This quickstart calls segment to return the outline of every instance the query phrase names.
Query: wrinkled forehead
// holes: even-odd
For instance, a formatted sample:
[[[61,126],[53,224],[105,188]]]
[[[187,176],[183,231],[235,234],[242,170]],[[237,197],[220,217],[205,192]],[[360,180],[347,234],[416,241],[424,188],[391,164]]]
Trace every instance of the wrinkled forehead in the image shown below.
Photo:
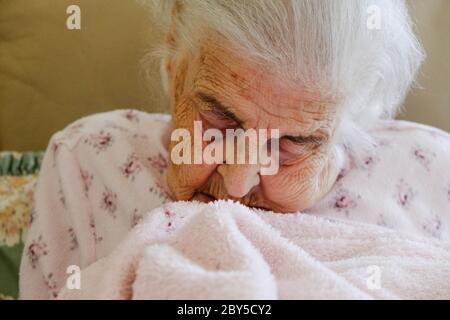
[[[194,92],[208,95],[220,100],[234,112],[245,117],[254,118],[255,112],[266,115],[266,119],[278,120],[287,126],[298,125],[298,122],[307,122],[314,126],[322,126],[321,122],[331,122],[336,111],[336,103],[317,92],[306,91],[303,86],[278,73],[273,69],[227,47],[212,42],[199,50],[196,58],[193,87]]]

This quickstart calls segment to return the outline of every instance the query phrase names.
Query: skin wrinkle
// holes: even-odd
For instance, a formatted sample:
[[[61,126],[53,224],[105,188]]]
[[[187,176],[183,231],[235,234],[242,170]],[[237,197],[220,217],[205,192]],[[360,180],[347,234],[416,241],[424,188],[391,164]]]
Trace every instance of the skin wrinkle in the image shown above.
[[[180,65],[177,65],[178,72],[176,74],[175,79],[175,83],[174,88],[175,86],[175,91],[176,95],[177,95],[181,94],[184,87],[186,74],[187,74],[187,63],[185,60],[181,60],[179,64]]]
[[[229,81],[218,82],[217,86],[220,91],[220,86],[227,85],[231,87],[239,89],[239,94],[245,97],[244,91],[245,92],[252,89],[257,90],[258,88],[254,83],[258,77],[254,77],[251,81],[246,81],[235,72],[218,58],[211,54],[207,55],[207,53],[211,51],[211,48],[207,46],[202,48],[202,60],[203,64],[200,68],[199,73],[195,76],[200,79],[204,78],[205,80],[209,81],[213,84],[217,83],[215,79],[219,79],[217,75],[225,76],[229,75],[232,79]],[[214,44],[210,47],[214,48]],[[220,64],[220,68],[216,67]],[[236,79],[240,79],[237,83]]]
[[[280,137],[287,135],[306,137],[312,135],[324,138],[323,144],[309,144],[302,147],[293,142],[291,147],[303,149],[297,158],[290,159],[287,165],[281,165],[277,174],[272,176],[261,176],[258,172],[259,168],[254,165],[224,164],[220,165],[192,164],[174,165],[170,159],[167,179],[169,187],[177,199],[208,201],[217,199],[232,199],[247,205],[283,212],[300,211],[312,205],[330,189],[337,177],[339,169],[329,169],[339,165],[329,162],[333,159],[331,142],[338,120],[338,113],[333,104],[328,101],[311,101],[311,93],[303,93],[300,87],[279,78],[273,73],[268,72],[259,65],[243,59],[243,55],[231,51],[224,47],[209,42],[197,55],[176,55],[184,60],[170,63],[176,68],[169,72],[169,87],[174,88],[168,92],[172,92],[173,128],[186,128],[193,135],[193,121],[199,118],[199,112],[208,114],[210,106],[199,98],[199,93],[205,94],[218,100],[242,121],[243,129],[280,129]],[[232,194],[239,194],[251,190],[240,197],[233,197]],[[170,151],[177,142],[172,142],[169,147]],[[214,197],[201,195],[201,191]],[[194,143],[193,138],[191,142],[192,148]],[[204,141],[203,148],[208,144]]]

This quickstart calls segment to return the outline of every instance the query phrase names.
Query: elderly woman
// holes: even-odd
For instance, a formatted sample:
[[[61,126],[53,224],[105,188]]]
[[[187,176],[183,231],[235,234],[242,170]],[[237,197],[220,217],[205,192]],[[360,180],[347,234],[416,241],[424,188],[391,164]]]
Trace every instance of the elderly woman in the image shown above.
[[[230,199],[249,206],[281,213],[298,212],[348,219],[419,232],[429,236],[450,238],[443,230],[449,229],[450,173],[439,171],[449,160],[449,135],[436,129],[416,124],[392,120],[412,83],[423,57],[420,45],[414,35],[404,2],[390,0],[382,1],[287,0],[281,1],[180,0],[151,2],[152,10],[168,36],[161,51],[164,86],[170,98],[172,116],[149,114],[133,110],[120,110],[81,119],[53,136],[48,148],[40,175],[31,225],[21,268],[21,298],[39,298],[56,297],[66,278],[67,267],[74,264],[83,268],[111,253],[147,212],[169,201],[182,200],[208,202],[220,199]],[[195,121],[201,121],[203,131],[213,129],[223,132],[229,129],[276,129],[279,135],[257,143],[267,146],[276,142],[279,167],[275,174],[261,175],[261,163],[235,163],[227,159],[218,163],[175,163],[170,155],[179,143],[170,136],[175,129],[185,129],[194,136]],[[389,215],[393,207],[404,207],[404,215]],[[200,145],[203,150],[209,143],[202,138]],[[246,147],[244,154],[247,159],[252,151]],[[188,145],[197,143],[193,138]]]

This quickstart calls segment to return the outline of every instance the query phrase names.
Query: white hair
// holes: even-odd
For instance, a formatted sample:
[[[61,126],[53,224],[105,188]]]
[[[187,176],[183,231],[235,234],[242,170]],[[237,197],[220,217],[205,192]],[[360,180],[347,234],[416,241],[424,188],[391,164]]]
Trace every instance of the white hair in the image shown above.
[[[412,24],[404,1],[398,0],[147,0],[165,32],[176,29],[177,43],[176,48],[166,47],[162,54],[174,54],[183,49],[196,50],[210,30],[219,33],[234,47],[248,58],[272,67],[287,79],[296,81],[302,88],[336,100],[353,124],[366,128],[377,119],[394,117],[414,80],[424,56],[422,49],[412,30]],[[371,28],[369,20],[380,12],[380,26]]]

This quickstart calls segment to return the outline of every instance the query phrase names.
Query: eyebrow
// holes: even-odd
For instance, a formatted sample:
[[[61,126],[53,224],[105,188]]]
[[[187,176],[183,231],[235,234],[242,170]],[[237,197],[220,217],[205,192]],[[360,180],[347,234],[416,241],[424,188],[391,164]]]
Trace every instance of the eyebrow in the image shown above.
[[[224,116],[232,120],[237,122],[238,124],[242,126],[243,121],[237,117],[234,113],[230,111],[228,107],[227,107],[214,97],[204,93],[200,92],[201,93],[197,93],[197,96],[204,102],[210,106],[213,111],[219,113]]]

